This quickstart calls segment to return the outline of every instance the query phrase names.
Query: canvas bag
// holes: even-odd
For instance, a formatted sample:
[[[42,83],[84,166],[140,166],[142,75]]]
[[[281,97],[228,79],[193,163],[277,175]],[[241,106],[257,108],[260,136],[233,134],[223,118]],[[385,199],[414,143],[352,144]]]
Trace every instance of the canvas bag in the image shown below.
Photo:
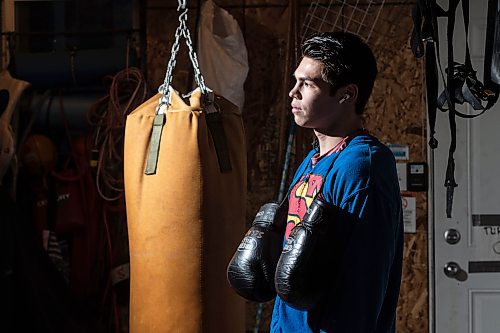
[[[223,97],[215,95],[206,87],[197,67],[196,56],[190,47],[198,88],[194,90],[186,101],[170,86],[172,65],[176,52],[173,51],[165,81],[158,93],[127,116],[124,146],[124,178],[130,254],[130,332],[244,332],[244,301],[231,290],[226,278],[227,265],[245,230],[246,174],[246,153],[244,132],[240,110]]]

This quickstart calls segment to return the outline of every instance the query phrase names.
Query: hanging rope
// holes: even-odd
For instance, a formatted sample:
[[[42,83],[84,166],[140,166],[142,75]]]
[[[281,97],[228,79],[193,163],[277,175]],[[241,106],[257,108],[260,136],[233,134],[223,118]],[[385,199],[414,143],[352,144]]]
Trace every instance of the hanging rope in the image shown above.
[[[146,84],[140,70],[136,68],[128,68],[117,73],[112,79],[109,90],[109,94],[98,100],[91,109],[88,115],[88,123],[95,128],[93,147],[94,159],[93,165],[96,169],[96,182],[98,193],[104,200],[111,201],[117,200],[122,197],[124,192],[123,179],[123,144],[125,124],[127,115],[145,101],[147,94]]]

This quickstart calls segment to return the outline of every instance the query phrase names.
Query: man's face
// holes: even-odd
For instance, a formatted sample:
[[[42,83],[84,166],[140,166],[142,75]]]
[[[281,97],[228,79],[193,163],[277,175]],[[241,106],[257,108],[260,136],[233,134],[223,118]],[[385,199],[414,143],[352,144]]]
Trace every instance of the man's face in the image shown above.
[[[330,85],[321,79],[321,73],[323,65],[320,61],[304,57],[294,73],[296,83],[292,90],[289,92],[289,96],[293,99],[291,104],[294,117],[296,124],[302,127],[311,128],[317,130],[328,130],[336,127],[339,115],[339,102],[338,92],[330,96]]]

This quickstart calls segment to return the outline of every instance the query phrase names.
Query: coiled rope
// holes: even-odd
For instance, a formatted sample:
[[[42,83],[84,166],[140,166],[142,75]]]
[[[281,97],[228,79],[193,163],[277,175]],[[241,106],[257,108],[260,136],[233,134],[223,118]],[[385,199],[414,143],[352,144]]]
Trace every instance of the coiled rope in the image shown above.
[[[145,101],[147,96],[147,89],[145,80],[140,70],[134,67],[130,67],[119,72],[112,78],[108,94],[97,101],[89,111],[87,118],[88,122],[94,129],[92,166],[96,168],[96,184],[99,195],[106,201],[115,201],[123,197],[124,192],[123,169],[123,150],[126,116]]]

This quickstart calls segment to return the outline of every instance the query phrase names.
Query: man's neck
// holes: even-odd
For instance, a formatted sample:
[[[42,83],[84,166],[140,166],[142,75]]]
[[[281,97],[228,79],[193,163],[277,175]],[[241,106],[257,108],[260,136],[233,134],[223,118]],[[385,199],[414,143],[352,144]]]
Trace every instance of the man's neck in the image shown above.
[[[314,132],[318,140],[319,146],[319,152],[321,156],[328,152],[346,137],[351,134],[357,130],[362,128],[362,122],[356,122],[349,126],[344,129],[336,131],[333,133],[324,133],[314,130]]]

